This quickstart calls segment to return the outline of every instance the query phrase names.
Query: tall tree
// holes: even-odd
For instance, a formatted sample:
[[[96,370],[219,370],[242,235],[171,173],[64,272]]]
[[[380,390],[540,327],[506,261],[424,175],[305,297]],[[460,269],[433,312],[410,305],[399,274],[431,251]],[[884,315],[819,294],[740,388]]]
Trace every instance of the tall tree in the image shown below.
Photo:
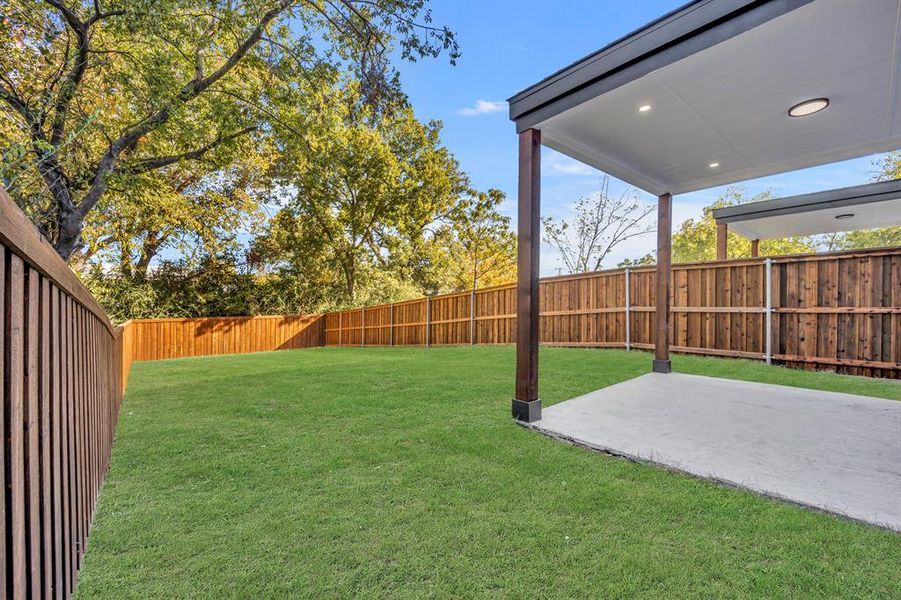
[[[447,28],[432,27],[423,0],[247,0],[240,2],[213,0],[0,0],[0,107],[16,135],[4,156],[26,160],[3,169],[17,178],[5,181],[64,259],[69,259],[82,242],[81,235],[85,220],[107,193],[116,176],[140,176],[181,162],[200,159],[224,143],[264,133],[275,93],[334,70],[349,68],[361,79],[363,92],[374,105],[398,94],[398,79],[388,60],[396,42],[404,59],[449,53],[452,61],[459,55],[454,37]]]
[[[604,261],[613,249],[632,238],[654,231],[654,225],[648,221],[648,216],[655,210],[656,206],[646,206],[641,203],[635,190],[627,190],[618,197],[611,197],[609,193],[609,177],[605,176],[598,191],[577,201],[573,209],[575,214],[571,220],[557,219],[550,217],[543,218],[545,241],[558,251],[569,274],[600,270]]]
[[[362,89],[350,81],[323,98],[323,109],[312,114],[304,112],[282,120],[290,126],[285,130],[279,173],[285,203],[260,245],[260,255],[294,264],[303,254],[334,272],[341,283],[341,295],[347,303],[357,303],[360,278],[396,270],[406,257],[418,261],[420,241],[434,221],[450,211],[459,197],[469,189],[468,179],[439,139],[440,123],[421,124],[406,105],[395,105],[378,112],[362,100]]]
[[[768,191],[749,198],[743,186],[731,186],[714,202],[703,209],[701,217],[697,219],[692,218],[683,222],[678,231],[674,233],[672,240],[674,262],[693,262],[712,261],[716,259],[716,223],[712,213],[714,209],[752,202],[769,200],[773,195]],[[813,252],[817,250],[817,240],[810,237],[800,237],[775,240],[763,240],[760,244],[760,255],[775,255]],[[730,231],[727,240],[728,259],[751,256],[751,241]]]
[[[475,193],[469,197],[461,199],[447,216],[446,222],[437,233],[436,240],[445,249],[450,275],[450,287],[457,290],[472,289],[509,282],[516,277],[516,236],[511,227],[511,219],[498,211],[499,206],[506,198],[500,190],[492,189],[484,193]]]

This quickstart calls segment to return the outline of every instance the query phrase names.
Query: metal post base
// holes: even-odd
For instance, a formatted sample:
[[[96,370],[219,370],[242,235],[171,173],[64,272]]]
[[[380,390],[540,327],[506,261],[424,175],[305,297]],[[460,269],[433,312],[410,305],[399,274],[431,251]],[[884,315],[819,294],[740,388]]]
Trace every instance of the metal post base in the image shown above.
[[[512,415],[514,419],[528,423],[532,423],[541,419],[541,400],[536,400],[528,402],[516,399],[512,400]]]
[[[667,360],[659,361],[661,360],[653,360],[653,365],[652,370],[656,373],[662,373],[666,374],[671,372],[671,361]]]

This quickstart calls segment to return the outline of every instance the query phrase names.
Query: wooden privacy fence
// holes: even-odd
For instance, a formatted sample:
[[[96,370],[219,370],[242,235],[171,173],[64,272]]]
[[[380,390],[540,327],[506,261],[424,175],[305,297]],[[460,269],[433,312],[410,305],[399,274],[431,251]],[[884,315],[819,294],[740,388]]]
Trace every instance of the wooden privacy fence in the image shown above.
[[[317,315],[275,316],[171,319],[149,319],[128,321],[123,325],[129,335],[133,360],[154,360],[194,356],[233,354],[273,350],[315,347],[323,345],[323,329],[321,316]]]
[[[901,248],[675,265],[672,269],[670,342],[672,351],[776,361],[795,367],[836,370],[847,373],[895,378],[901,377]],[[515,342],[516,301],[514,284],[326,314],[323,338],[326,346],[438,345],[451,344],[502,344]],[[655,335],[655,268],[641,267],[543,279],[540,288],[540,340],[545,344],[561,346],[652,349]]]
[[[83,556],[96,500],[107,469],[121,399],[131,361],[122,329],[113,327],[106,314],[5,193],[0,188],[0,313],[4,322],[0,334],[0,363],[3,375],[0,379],[4,409],[0,424],[4,467],[0,500],[4,536],[0,544],[3,597],[18,598],[68,597],[72,593]]]

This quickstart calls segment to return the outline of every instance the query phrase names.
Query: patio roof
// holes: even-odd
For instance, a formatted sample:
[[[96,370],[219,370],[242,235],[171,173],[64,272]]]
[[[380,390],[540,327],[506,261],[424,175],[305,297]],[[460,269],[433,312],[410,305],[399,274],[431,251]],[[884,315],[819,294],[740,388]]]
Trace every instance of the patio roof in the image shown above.
[[[728,224],[729,229],[752,240],[771,239],[901,225],[901,180],[893,180],[820,192],[734,206],[714,210],[713,215],[718,224]]]
[[[532,423],[542,415],[538,390],[539,268],[541,229],[540,146],[548,146],[658,196],[653,371],[667,374],[671,369],[669,350],[673,195],[901,148],[901,0],[870,0],[863,2],[816,0],[695,0],[513,96],[509,102],[519,139],[517,306],[517,376],[512,411],[515,418]],[[727,223],[717,226],[717,259],[727,258]],[[752,256],[759,252],[759,240],[751,244]]]
[[[897,50],[901,45],[901,2],[897,0],[869,0],[865,8],[859,3],[818,0],[698,0],[678,9],[511,97],[510,114],[520,132],[532,128],[541,131],[543,144],[655,194],[675,194],[901,148],[901,63]],[[816,98],[828,98],[828,109],[795,119],[787,113],[791,106]]]

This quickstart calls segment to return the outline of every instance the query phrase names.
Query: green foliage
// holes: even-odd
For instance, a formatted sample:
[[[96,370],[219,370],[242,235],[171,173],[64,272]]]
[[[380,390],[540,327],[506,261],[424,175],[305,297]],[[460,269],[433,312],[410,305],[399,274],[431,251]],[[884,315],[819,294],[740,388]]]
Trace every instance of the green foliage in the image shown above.
[[[123,276],[139,279],[147,276],[149,268],[156,257],[163,255],[176,255],[187,258],[236,250],[238,246],[237,233],[251,230],[263,217],[256,189],[263,184],[266,166],[259,154],[248,148],[246,154],[231,157],[229,166],[210,173],[207,165],[194,162],[185,162],[174,166],[133,177],[123,188],[110,190],[86,220],[82,236],[85,243],[74,262],[84,270],[88,264],[115,264]]]
[[[447,222],[434,236],[441,248],[445,251],[449,274],[449,287],[454,290],[472,289],[507,283],[516,278],[516,234],[511,230],[511,219],[499,213],[499,207],[506,197],[500,190],[492,189],[485,193],[478,193],[460,200],[448,214]]]
[[[357,82],[335,79],[331,85],[303,94],[304,102],[283,102],[272,132],[272,152],[233,156],[229,166],[210,175],[199,163],[188,162],[133,178],[125,189],[107,194],[84,233],[90,243],[81,256],[86,280],[115,318],[313,312],[349,306],[395,301],[477,284],[485,285],[508,280],[514,267],[515,239],[509,220],[497,211],[504,195],[497,191],[475,192],[453,157],[440,143],[440,123],[420,123],[403,102],[377,110],[367,102]],[[260,215],[260,200],[280,207],[269,220]],[[251,232],[250,241],[238,239],[241,231]]]
[[[181,260],[160,262],[146,277],[125,276],[118,272],[104,273],[100,265],[94,265],[82,278],[92,293],[104,307],[114,321],[119,322],[134,318],[236,316],[265,312],[265,286],[259,286],[252,274],[238,268],[238,257],[230,253],[207,255],[196,261]],[[280,314],[295,312],[279,310]]]
[[[249,0],[214,4],[197,0],[78,0],[74,1],[0,0],[0,110],[3,114],[4,160],[0,173],[14,197],[25,208],[66,260],[81,246],[83,223],[111,189],[121,189],[126,196],[134,177],[188,161],[207,161],[210,174],[228,165],[240,145],[261,143],[271,130],[280,105],[332,81],[336,73],[350,73],[361,81],[361,94],[370,105],[380,107],[404,100],[390,58],[395,47],[406,60],[447,52],[452,62],[460,55],[453,34],[447,28],[431,26],[424,0],[337,0],[333,2],[302,2],[294,0]]]
[[[831,249],[840,250],[846,250],[860,248],[901,247],[901,226],[894,227],[848,232],[842,235],[832,242]]]
[[[897,179],[901,179],[901,150],[885,154],[875,162],[876,171],[874,174],[874,180],[879,181],[885,181]]]
[[[656,263],[656,258],[653,253],[649,253],[636,259],[632,259],[628,258],[617,264],[617,268],[646,266],[653,265]]]
[[[265,269],[279,278],[298,281],[313,294],[313,289],[321,290],[323,303],[336,307],[402,299],[440,291],[468,281],[458,261],[467,260],[466,271],[475,261],[474,276],[477,282],[483,273],[499,271],[502,264],[492,266],[499,252],[513,253],[509,222],[495,211],[504,196],[495,190],[483,195],[471,190],[469,180],[449,151],[440,144],[440,122],[421,123],[407,106],[397,105],[377,112],[364,102],[359,85],[346,81],[317,97],[321,107],[317,112],[286,111],[277,130],[283,152],[277,166],[282,206],[254,243],[253,254]]]

